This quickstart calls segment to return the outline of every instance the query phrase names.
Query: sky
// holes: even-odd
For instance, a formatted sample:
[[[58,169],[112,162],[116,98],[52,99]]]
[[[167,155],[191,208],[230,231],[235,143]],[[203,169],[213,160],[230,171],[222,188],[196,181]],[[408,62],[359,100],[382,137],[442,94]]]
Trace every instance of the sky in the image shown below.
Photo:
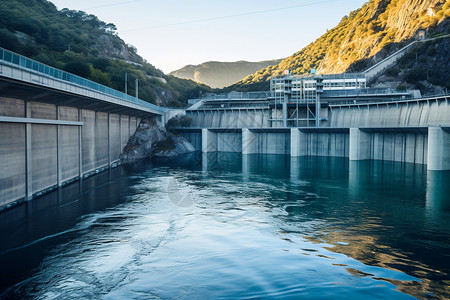
[[[189,64],[195,65],[210,61],[257,61],[287,57],[300,50],[338,24],[343,16],[363,5],[367,1],[361,0],[286,0],[281,1],[267,0],[192,0],[186,1],[174,0],[51,0],[59,9],[66,8],[84,11],[95,15],[103,22],[116,24],[119,36],[126,42],[138,48],[138,54],[156,67],[168,73]]]

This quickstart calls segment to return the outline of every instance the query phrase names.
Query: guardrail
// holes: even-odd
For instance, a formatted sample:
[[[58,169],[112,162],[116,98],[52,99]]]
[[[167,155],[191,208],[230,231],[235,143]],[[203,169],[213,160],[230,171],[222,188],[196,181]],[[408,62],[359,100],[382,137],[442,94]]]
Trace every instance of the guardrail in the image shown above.
[[[30,70],[31,71],[60,80],[68,82],[98,92],[124,100],[133,104],[157,111],[164,115],[166,109],[147,102],[145,101],[118,91],[84,78],[49,66],[0,47],[0,62],[4,62],[15,65],[21,68]],[[1,75],[1,68],[0,73]]]

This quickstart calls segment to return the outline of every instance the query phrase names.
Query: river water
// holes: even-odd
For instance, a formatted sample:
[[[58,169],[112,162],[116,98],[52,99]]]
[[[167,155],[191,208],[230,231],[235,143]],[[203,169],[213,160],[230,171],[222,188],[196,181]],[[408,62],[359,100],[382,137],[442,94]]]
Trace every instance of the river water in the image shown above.
[[[207,155],[197,154],[172,161],[127,164],[71,185],[0,214],[0,297],[7,299],[22,298],[45,299],[263,299],[450,299],[450,172],[426,172],[426,166],[385,162],[356,162],[335,158],[292,158],[280,155],[243,156],[239,154],[211,153]]]

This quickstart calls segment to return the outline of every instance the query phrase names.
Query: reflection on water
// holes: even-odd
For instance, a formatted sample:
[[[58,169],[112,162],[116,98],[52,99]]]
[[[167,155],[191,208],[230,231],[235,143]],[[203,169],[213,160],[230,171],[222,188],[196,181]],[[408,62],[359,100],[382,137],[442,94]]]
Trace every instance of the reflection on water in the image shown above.
[[[6,298],[142,298],[147,299],[170,298],[265,298],[356,299],[449,298],[450,246],[450,172],[427,172],[425,166],[384,162],[356,162],[335,158],[292,158],[280,155],[248,155],[224,153],[193,154],[176,160],[164,160],[126,165],[98,175],[0,214],[0,277],[0,295]]]

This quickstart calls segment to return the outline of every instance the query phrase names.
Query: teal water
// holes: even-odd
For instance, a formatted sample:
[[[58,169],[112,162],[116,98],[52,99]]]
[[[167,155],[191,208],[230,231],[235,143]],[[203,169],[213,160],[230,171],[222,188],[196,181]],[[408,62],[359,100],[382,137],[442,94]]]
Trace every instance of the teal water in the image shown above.
[[[426,172],[426,166],[385,162],[350,162],[344,159],[328,158],[293,158],[277,155],[242,156],[238,154],[211,153],[207,155],[196,154],[173,161],[147,162],[125,165],[72,185],[0,214],[0,294],[2,298],[65,299],[306,299],[450,299],[450,172]]]

